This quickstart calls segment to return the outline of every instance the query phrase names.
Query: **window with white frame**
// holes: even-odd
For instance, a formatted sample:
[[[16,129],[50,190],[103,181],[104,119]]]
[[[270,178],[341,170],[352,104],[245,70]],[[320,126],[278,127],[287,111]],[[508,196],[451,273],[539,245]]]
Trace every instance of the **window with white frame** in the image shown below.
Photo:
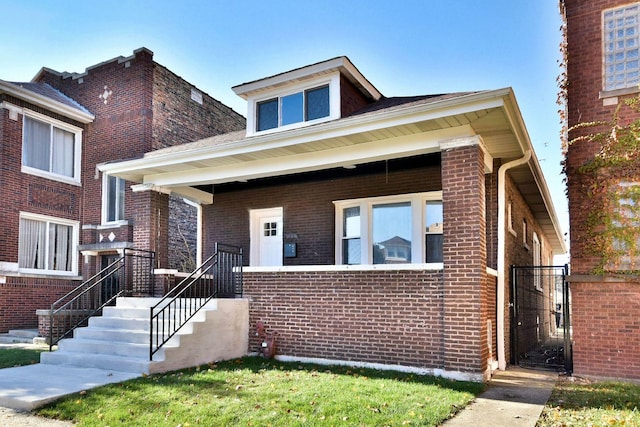
[[[308,89],[258,102],[256,106],[256,131],[263,131],[302,122],[310,121],[330,116],[329,85],[324,85]]]
[[[18,261],[19,267],[22,271],[28,272],[52,274],[77,274],[77,257],[75,249],[78,241],[78,222],[33,214],[21,213],[19,229]]]
[[[606,91],[636,87],[640,84],[640,2],[620,7],[603,11],[603,26],[604,78],[603,89]]]
[[[334,202],[336,209],[336,264],[396,264],[419,263],[443,263],[443,227],[442,192],[431,192],[340,201]]]
[[[30,112],[24,114],[23,131],[22,160],[22,171],[56,180],[76,183],[80,183],[81,129],[39,114]]]
[[[533,250],[534,281],[535,287],[538,291],[543,291],[542,282],[542,273],[540,269],[542,257],[542,249],[540,241],[536,232],[533,232],[532,236]]]
[[[117,177],[104,174],[103,177],[103,198],[102,203],[103,223],[117,222],[125,219],[124,214],[125,184],[125,180]]]

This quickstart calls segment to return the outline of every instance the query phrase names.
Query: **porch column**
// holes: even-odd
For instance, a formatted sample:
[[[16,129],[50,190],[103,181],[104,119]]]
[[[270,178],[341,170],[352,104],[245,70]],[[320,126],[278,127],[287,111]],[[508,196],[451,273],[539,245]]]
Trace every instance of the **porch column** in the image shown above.
[[[134,222],[133,229],[133,241],[135,249],[148,250],[156,252],[156,268],[168,268],[168,231],[169,209],[169,195],[151,191],[141,192],[133,193],[131,199]]]
[[[444,223],[444,232],[443,262],[444,266],[443,289],[443,370],[482,373],[486,370],[488,353],[486,324],[486,286],[487,268],[485,196],[485,156],[482,143],[479,137],[471,137],[446,142],[442,144],[442,180]]]

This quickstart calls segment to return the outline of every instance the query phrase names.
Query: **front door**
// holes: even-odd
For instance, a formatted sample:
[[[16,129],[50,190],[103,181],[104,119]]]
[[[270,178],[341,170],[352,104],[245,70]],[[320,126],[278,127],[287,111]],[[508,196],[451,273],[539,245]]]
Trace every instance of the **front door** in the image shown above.
[[[117,264],[102,273],[103,280],[101,288],[101,293],[102,303],[105,303],[119,292],[119,284],[120,286],[119,274],[109,274],[118,268]],[[101,255],[101,270],[105,270],[110,265],[121,258],[121,256],[117,254]],[[110,305],[116,304],[114,300]]]
[[[283,212],[282,208],[251,210],[251,266],[281,266],[283,258]]]

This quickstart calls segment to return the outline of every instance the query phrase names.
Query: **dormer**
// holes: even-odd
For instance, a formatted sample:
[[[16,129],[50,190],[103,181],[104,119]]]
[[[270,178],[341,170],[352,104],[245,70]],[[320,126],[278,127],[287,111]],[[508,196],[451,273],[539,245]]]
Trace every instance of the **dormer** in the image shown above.
[[[248,102],[247,111],[247,136],[263,134],[298,128],[341,118],[381,98],[381,94],[358,70],[347,57],[343,56],[332,59],[233,87],[234,92]]]

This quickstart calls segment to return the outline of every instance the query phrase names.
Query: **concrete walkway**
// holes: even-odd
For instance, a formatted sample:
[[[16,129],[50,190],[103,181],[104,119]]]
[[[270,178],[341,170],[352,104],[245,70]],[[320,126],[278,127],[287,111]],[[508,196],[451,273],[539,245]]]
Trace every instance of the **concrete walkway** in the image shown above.
[[[9,408],[22,411],[29,411],[64,396],[108,384],[125,381],[140,376],[136,374],[119,372],[92,368],[78,368],[66,366],[41,364],[41,363],[19,367],[0,369],[0,407]],[[48,346],[41,346],[30,344],[0,344],[0,348],[11,348],[48,349]]]
[[[452,419],[444,423],[443,427],[494,427],[499,426],[522,427],[534,427],[551,393],[558,376],[556,372],[530,370],[511,366],[507,371],[497,371],[492,378],[488,389],[473,402]]]

